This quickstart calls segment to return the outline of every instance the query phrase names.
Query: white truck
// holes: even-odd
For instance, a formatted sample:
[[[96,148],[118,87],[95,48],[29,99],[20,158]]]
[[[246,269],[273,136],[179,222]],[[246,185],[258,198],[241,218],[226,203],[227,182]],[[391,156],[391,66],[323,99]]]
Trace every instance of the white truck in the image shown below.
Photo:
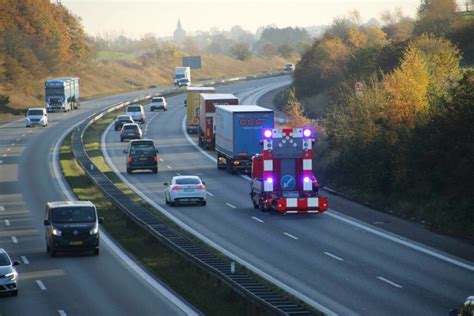
[[[184,86],[190,86],[191,84],[191,72],[190,67],[177,67],[175,68],[175,72],[174,85],[177,86],[181,87]]]

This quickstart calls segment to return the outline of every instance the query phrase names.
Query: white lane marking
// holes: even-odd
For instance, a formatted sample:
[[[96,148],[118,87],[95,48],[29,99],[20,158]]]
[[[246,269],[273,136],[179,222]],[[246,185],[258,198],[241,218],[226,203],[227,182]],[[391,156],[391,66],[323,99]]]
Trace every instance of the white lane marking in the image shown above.
[[[345,260],[335,255],[328,252],[324,252],[324,254],[330,257],[339,261],[343,261]]]
[[[43,282],[40,280],[36,280],[36,282],[40,289],[44,291],[45,290],[47,289]]]
[[[216,249],[228,257],[245,266],[252,271],[289,293],[295,296],[328,315],[336,315],[338,314],[304,294],[297,290],[289,286],[275,277],[262,270],[236,255],[233,251],[228,250],[202,234],[162,207],[140,190],[125,177],[122,174],[111,159],[107,151],[105,137],[112,126],[112,123],[101,136],[101,150],[108,164],[119,178],[136,193],[148,203],[182,228],[195,236],[210,246]],[[184,116],[182,123],[183,134],[187,137],[191,144],[194,144],[186,133],[185,120]],[[57,179],[64,181],[62,174],[57,174]],[[212,160],[215,158],[204,152],[202,153],[206,155]],[[347,310],[349,315],[354,313],[351,311]],[[196,144],[195,146],[200,149]]]
[[[3,160],[0,160],[0,164],[4,163],[3,162]]]
[[[5,207],[4,206],[0,206],[0,211],[5,211]]]
[[[285,235],[286,235],[286,236],[291,238],[295,240],[298,240],[299,238],[287,232],[282,233]]]
[[[257,217],[253,216],[251,218],[261,223],[264,223],[264,221]]]
[[[29,263],[29,261],[26,256],[21,256],[21,258],[24,264],[28,265]]]
[[[181,301],[176,295],[170,292],[167,288],[157,281],[147,272],[142,267],[138,265],[110,239],[107,234],[103,229],[100,229],[100,236],[101,240],[111,251],[111,253],[121,259],[118,261],[129,267],[149,285],[162,295],[173,304],[180,309],[187,315],[198,315],[193,309],[188,306],[186,302]],[[69,188],[60,169],[59,162],[59,148],[62,141],[68,133],[82,122],[79,122],[68,130],[55,144],[54,157],[57,159],[53,159],[53,171],[63,193],[67,200],[74,201],[76,199],[72,192]],[[101,144],[102,152],[105,152],[105,136],[109,131],[113,125],[113,121],[101,136]],[[111,166],[115,173],[119,171],[111,161],[109,156],[105,155],[107,163]],[[119,175],[123,182],[127,183],[125,178],[123,175]]]
[[[225,203],[226,205],[230,207],[235,209],[237,207],[229,203]]]
[[[345,216],[338,215],[336,211],[329,208],[330,212],[324,212],[329,216],[373,234],[391,241],[428,255],[457,266],[474,272],[474,266],[440,253],[434,251],[418,245],[413,242],[405,240],[400,236],[389,234],[370,227],[362,224],[353,219],[346,218]]]
[[[8,154],[3,154],[3,157],[6,157],[7,155]]]
[[[173,168],[169,165],[166,165],[168,169],[172,169]]]
[[[59,315],[62,316],[67,316],[67,313],[63,310],[58,310]]]
[[[398,288],[403,288],[403,286],[398,284],[383,277],[379,276],[377,276],[377,280],[378,279],[386,283]]]
[[[158,160],[161,162],[165,161],[161,158]]]
[[[14,236],[11,236],[12,242],[16,244],[17,242],[18,244],[18,239]]]
[[[8,152],[12,149],[9,148],[8,147],[6,151]]]
[[[15,145],[15,143],[11,143],[13,144],[10,146],[14,147]]]
[[[6,226],[10,226],[10,221],[7,219],[5,219],[5,224]]]
[[[214,194],[208,191],[206,191],[207,195],[212,196],[214,196]]]

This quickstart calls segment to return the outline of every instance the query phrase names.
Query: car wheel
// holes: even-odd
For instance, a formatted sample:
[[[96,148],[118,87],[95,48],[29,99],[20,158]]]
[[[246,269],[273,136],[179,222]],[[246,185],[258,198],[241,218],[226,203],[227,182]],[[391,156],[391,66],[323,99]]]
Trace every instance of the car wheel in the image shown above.
[[[123,142],[125,140],[122,138],[121,137],[120,142]]]
[[[127,167],[127,172],[128,174],[132,174],[132,169],[128,168]]]
[[[202,206],[206,206],[207,205],[207,201],[202,201],[201,204]]]
[[[158,172],[158,168],[154,168],[153,170],[152,168],[152,172],[155,174],[159,173]]]
[[[51,257],[56,257],[57,253],[57,251],[53,248],[51,248],[49,253]]]
[[[169,203],[169,205],[173,207],[176,206],[176,202],[174,202],[170,200]]]
[[[252,201],[254,209],[258,209],[259,207],[259,203],[258,205],[252,197]]]
[[[93,250],[93,254],[94,256],[98,256],[100,252],[99,248]]]
[[[11,296],[17,296],[18,294],[18,290],[18,289],[11,292]]]

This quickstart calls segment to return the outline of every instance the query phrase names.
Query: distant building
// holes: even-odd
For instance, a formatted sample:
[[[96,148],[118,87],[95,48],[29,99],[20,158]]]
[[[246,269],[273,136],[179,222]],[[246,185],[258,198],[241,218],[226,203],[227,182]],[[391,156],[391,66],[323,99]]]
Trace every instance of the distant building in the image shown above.
[[[186,37],[186,33],[182,27],[180,20],[178,20],[177,27],[173,34],[174,40],[177,44],[180,44],[184,43]]]

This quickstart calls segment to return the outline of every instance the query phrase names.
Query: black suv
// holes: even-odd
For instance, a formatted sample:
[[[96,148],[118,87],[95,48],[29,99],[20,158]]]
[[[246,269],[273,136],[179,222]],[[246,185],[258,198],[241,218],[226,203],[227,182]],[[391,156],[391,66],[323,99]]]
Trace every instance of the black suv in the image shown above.
[[[78,251],[92,251],[94,255],[99,255],[99,223],[103,223],[103,218],[98,218],[96,207],[89,201],[60,201],[56,202],[48,202],[46,208],[44,223],[45,227],[46,247],[48,253],[52,256],[56,256],[57,252]]]
[[[123,125],[127,123],[135,123],[130,115],[118,115],[114,123],[114,130],[116,131],[120,131]]]
[[[151,170],[155,175],[158,171],[158,159],[157,155],[158,151],[155,147],[153,140],[132,140],[129,145],[128,149],[123,152],[127,155],[126,162],[126,169],[128,174],[130,174],[135,170]]]

